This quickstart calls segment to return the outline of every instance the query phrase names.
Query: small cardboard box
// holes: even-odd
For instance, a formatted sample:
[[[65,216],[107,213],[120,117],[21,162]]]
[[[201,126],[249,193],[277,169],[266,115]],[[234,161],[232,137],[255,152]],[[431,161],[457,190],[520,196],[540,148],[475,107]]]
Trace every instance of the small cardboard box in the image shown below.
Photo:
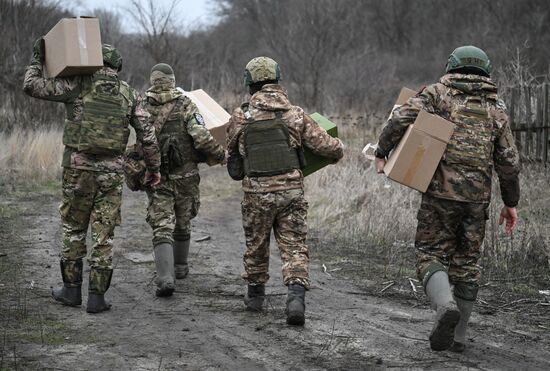
[[[402,184],[422,192],[426,191],[431,181],[439,163],[454,130],[454,124],[440,117],[421,110],[414,124],[409,126],[405,134],[398,145],[392,152],[384,168],[384,173],[391,179]]]
[[[307,176],[313,173],[334,162],[334,160],[330,159],[314,154],[311,150],[304,146],[304,153],[306,162],[306,166],[302,171],[304,176]],[[327,131],[327,133],[333,137],[338,137],[337,126],[319,113],[314,113],[309,115],[320,127]]]
[[[403,87],[401,90],[397,100],[394,105],[388,119],[392,116],[394,110],[405,103],[406,103],[409,98],[414,96],[418,93],[417,92],[413,90],[406,87]]]
[[[226,141],[226,128],[231,115],[213,99],[202,89],[198,89],[190,92],[185,91],[184,94],[191,99],[191,100],[197,107],[204,119],[206,128],[207,128],[218,143],[225,147]]]
[[[102,45],[99,24],[99,20],[94,17],[80,17],[78,18],[66,18],[62,19],[44,36],[45,44],[45,72],[47,77],[58,77],[76,75],[91,74],[103,67]]]

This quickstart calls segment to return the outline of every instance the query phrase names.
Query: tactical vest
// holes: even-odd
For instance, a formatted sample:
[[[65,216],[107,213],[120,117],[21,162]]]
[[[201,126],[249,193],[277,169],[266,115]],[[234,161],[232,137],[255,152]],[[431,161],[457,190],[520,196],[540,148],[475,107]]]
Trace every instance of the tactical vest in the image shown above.
[[[127,144],[129,135],[129,119],[133,103],[133,98],[129,86],[115,77],[94,74],[90,77],[83,78],[80,96],[83,106],[83,112],[82,121],[66,120],[63,136],[63,145],[88,154],[117,156],[123,154]]]
[[[485,169],[492,166],[493,162],[493,150],[496,133],[493,120],[489,113],[489,106],[497,103],[494,100],[483,96],[471,96],[458,91],[451,92],[453,98],[451,102],[450,120],[455,124],[455,129],[448,144],[444,157],[445,162],[473,169]]]
[[[186,122],[184,121],[186,106],[186,98],[178,98],[176,105],[168,117],[160,132],[156,133],[161,154],[161,172],[172,174],[179,171],[184,171],[185,165],[191,163],[195,164],[204,161],[204,157],[194,146],[193,138],[188,134]],[[154,106],[149,104],[147,108],[151,115],[151,120],[155,120],[159,111],[162,106]]]
[[[252,177],[261,177],[279,175],[301,168],[301,163],[300,148],[292,148],[290,144],[290,136],[288,128],[283,119],[281,111],[275,111],[275,119],[259,120],[254,120],[250,114],[247,105],[243,105],[243,110],[247,119],[243,132],[243,137],[245,150],[244,161],[244,171],[247,176]]]

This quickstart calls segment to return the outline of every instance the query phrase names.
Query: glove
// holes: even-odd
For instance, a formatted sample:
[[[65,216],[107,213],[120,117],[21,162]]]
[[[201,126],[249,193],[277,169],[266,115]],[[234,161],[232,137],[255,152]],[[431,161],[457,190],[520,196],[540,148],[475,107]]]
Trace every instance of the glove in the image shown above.
[[[45,42],[43,37],[41,36],[34,42],[33,49],[33,58],[39,62],[44,64],[45,56]]]
[[[159,184],[161,180],[161,176],[160,172],[150,172],[147,170],[145,174],[145,178],[144,180],[145,184],[153,188],[154,188]]]

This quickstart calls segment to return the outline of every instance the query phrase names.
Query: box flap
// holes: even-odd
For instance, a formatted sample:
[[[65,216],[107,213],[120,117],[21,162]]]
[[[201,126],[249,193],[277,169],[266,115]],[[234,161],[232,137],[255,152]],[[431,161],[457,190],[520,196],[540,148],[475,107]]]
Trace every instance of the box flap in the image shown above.
[[[414,128],[442,141],[446,143],[449,141],[453,133],[455,125],[451,122],[442,118],[441,117],[427,112],[421,109],[414,124]]]
[[[185,91],[184,94],[190,98],[196,105],[204,119],[207,128],[211,129],[216,127],[225,125],[231,117],[229,113],[222,107],[202,89],[198,89],[190,92]]]
[[[407,100],[411,97],[416,96],[417,92],[413,90],[406,87],[403,87],[401,90],[397,100],[394,106],[398,106],[402,105],[407,102]]]

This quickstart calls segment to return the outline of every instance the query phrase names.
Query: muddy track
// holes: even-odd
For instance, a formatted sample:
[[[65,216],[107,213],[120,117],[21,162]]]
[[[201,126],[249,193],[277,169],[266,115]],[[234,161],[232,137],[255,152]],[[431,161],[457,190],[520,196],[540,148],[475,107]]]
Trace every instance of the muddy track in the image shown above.
[[[518,334],[495,324],[505,322],[475,314],[470,347],[463,356],[447,352],[430,352],[427,338],[430,328],[431,312],[425,308],[415,308],[394,300],[363,295],[359,289],[347,282],[324,274],[314,255],[312,261],[313,288],[307,295],[307,320],[305,328],[290,328],[284,322],[285,287],[281,284],[280,263],[277,250],[272,246],[271,275],[267,312],[254,315],[243,310],[244,283],[240,277],[244,238],[240,222],[240,193],[227,196],[203,194],[200,214],[193,224],[193,239],[191,255],[191,273],[188,279],[178,281],[175,295],[167,300],[154,297],[154,271],[150,243],[150,229],[144,220],[146,202],[145,195],[124,190],[123,225],[117,231],[113,285],[107,295],[113,303],[112,311],[98,315],[88,315],[83,307],[75,309],[55,304],[48,296],[48,286],[59,283],[57,250],[60,234],[57,200],[52,198],[24,202],[28,210],[21,219],[25,226],[20,237],[27,247],[9,249],[12,256],[24,257],[22,284],[34,283],[28,304],[30,311],[62,325],[55,330],[62,337],[55,343],[17,339],[17,350],[21,369],[87,370],[210,370],[389,369],[460,369],[501,370],[550,369],[550,335]],[[193,240],[210,235],[209,241],[197,242]]]

